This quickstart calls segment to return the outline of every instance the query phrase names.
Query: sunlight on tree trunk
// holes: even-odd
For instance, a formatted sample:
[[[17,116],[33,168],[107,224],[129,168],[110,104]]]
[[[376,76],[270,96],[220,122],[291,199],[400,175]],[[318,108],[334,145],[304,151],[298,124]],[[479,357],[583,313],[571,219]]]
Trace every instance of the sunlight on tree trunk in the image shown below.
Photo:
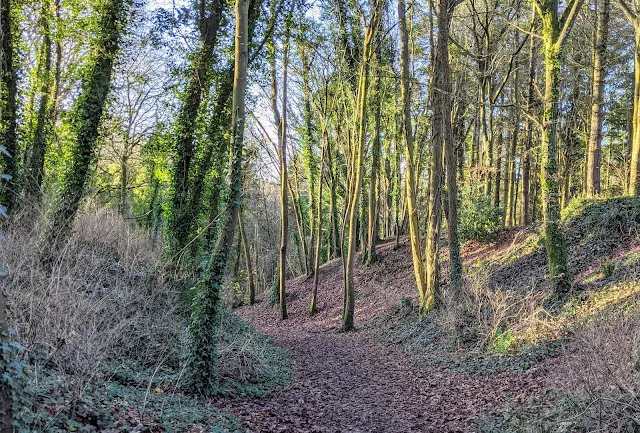
[[[229,254],[232,248],[239,217],[243,180],[242,174],[245,118],[245,95],[247,83],[248,45],[248,20],[249,0],[237,0],[235,6],[236,21],[235,36],[235,72],[233,92],[232,117],[232,157],[230,173],[230,191],[226,201],[226,207],[223,214],[219,239],[205,266],[203,273],[195,289],[189,333],[190,355],[188,363],[193,389],[202,395],[209,396],[215,391],[216,379],[215,367],[216,355],[216,335],[214,331],[217,326],[218,305]]]

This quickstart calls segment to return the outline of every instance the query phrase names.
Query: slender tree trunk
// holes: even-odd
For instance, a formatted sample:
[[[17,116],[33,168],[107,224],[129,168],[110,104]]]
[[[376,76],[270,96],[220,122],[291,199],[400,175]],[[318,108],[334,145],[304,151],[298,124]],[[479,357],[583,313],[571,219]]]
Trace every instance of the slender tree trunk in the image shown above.
[[[312,272],[308,267],[314,264],[310,265],[308,260],[309,254],[309,250],[306,241],[307,236],[306,227],[304,220],[304,215],[301,208],[301,202],[299,190],[294,189],[294,185],[298,185],[297,175],[294,175],[298,172],[295,168],[295,159],[293,165],[294,180],[293,183],[288,175],[287,178],[287,187],[290,195],[292,206],[293,206],[297,232],[298,232],[298,238],[302,241],[298,244],[298,248],[300,255],[300,260],[304,274],[308,276]]]
[[[41,64],[39,68],[41,72],[40,81],[41,79],[40,97],[36,119],[36,125],[33,138],[33,143],[31,155],[29,162],[28,175],[25,181],[25,190],[26,200],[31,203],[34,207],[39,207],[41,199],[41,189],[44,173],[44,165],[47,143],[47,135],[50,122],[51,111],[49,106],[52,93],[52,41],[50,27],[50,14],[48,2],[44,2],[41,19],[43,35],[42,48],[40,60]]]
[[[309,309],[310,316],[316,314],[317,310],[317,293],[319,281],[319,274],[321,247],[322,229],[322,201],[323,183],[324,165],[325,151],[328,147],[328,135],[326,123],[323,126],[322,134],[323,144],[318,172],[317,181],[318,181],[316,207],[316,227],[314,263],[314,267],[313,271],[314,275],[312,297]]]
[[[504,149],[504,132],[502,128],[502,122],[499,123],[498,129],[497,146],[496,144],[497,155],[495,161],[496,172],[495,173],[495,187],[493,191],[493,207],[498,208],[500,207],[500,199],[502,176],[503,171],[502,162],[502,157]]]
[[[598,13],[596,39],[593,72],[593,80],[591,114],[591,119],[589,140],[587,156],[587,173],[586,186],[587,196],[592,196],[600,194],[601,190],[601,170],[602,150],[601,148],[602,136],[604,85],[606,74],[606,55],[608,32],[608,26],[610,11],[610,0],[602,0],[601,8]]]
[[[640,195],[640,18],[634,26],[635,30],[634,72],[634,98],[633,121],[633,138],[631,150],[629,184],[628,195]]]
[[[338,186],[336,180],[336,169],[334,166],[334,160],[332,157],[332,151],[330,143],[326,148],[328,166],[330,173],[329,179],[330,181],[330,192],[329,190],[330,198],[330,257],[334,259],[342,256],[342,241],[340,237],[338,218],[337,189]]]
[[[366,245],[366,256],[365,263],[369,265],[375,263],[377,259],[376,252],[376,244],[378,240],[378,217],[377,208],[378,204],[376,186],[378,183],[378,172],[380,168],[381,137],[381,117],[382,113],[381,100],[382,84],[381,79],[382,55],[381,44],[377,42],[376,53],[377,69],[375,77],[374,104],[374,134],[371,152],[371,169],[369,183],[368,209],[367,213],[368,219]]]
[[[452,120],[451,116],[452,108],[451,96],[453,92],[451,82],[451,71],[449,61],[449,27],[456,1],[445,0],[448,21],[443,21],[441,28],[439,20],[439,37],[438,46],[441,59],[438,65],[441,69],[440,82],[438,86],[441,91],[442,117],[446,166],[446,181],[448,197],[448,215],[447,220],[448,226],[449,274],[450,285],[454,294],[458,293],[462,287],[463,274],[458,233],[458,188],[456,174],[457,167],[454,134],[452,128]],[[445,39],[440,46],[440,37]]]
[[[276,119],[276,123],[279,127],[279,149],[280,171],[280,201],[281,215],[280,238],[279,261],[279,295],[280,315],[282,320],[287,319],[286,296],[286,257],[288,238],[288,203],[287,188],[289,184],[287,165],[287,108],[288,84],[289,28],[287,23],[287,28],[285,34],[283,58],[282,93],[282,115],[278,120],[277,109],[276,84],[275,71],[275,57],[273,57],[272,76],[272,104],[274,104],[274,115]],[[301,237],[300,242],[304,244],[305,238]]]
[[[315,242],[315,213],[316,187],[317,183],[315,178],[317,167],[316,156],[314,152],[315,130],[311,107],[311,92],[309,84],[309,72],[310,67],[308,53],[305,46],[300,48],[303,67],[301,72],[304,102],[303,105],[303,114],[305,127],[303,137],[303,156],[305,165],[307,180],[309,203],[308,217],[310,234],[309,238],[306,270],[307,276],[314,272],[315,264],[314,252]],[[305,244],[307,239],[304,239]]]
[[[441,216],[443,165],[443,144],[446,145],[445,121],[450,118],[450,112],[444,113],[451,106],[446,103],[445,97],[448,66],[448,44],[451,16],[454,6],[452,0],[438,0],[439,5],[437,18],[438,36],[433,70],[435,87],[432,92],[433,106],[433,142],[430,181],[430,188],[426,248],[426,290],[420,306],[420,312],[423,316],[432,309],[440,295],[439,266],[439,247]]]
[[[382,0],[376,0],[372,13],[371,21],[365,30],[365,35],[363,47],[363,56],[360,70],[356,105],[357,109],[356,115],[357,135],[356,147],[354,151],[353,165],[354,169],[351,192],[348,198],[347,254],[344,267],[345,271],[344,309],[342,320],[342,329],[346,331],[354,330],[355,291],[354,286],[354,269],[356,248],[357,226],[357,217],[359,206],[359,198],[362,185],[362,177],[367,125],[367,113],[366,106],[369,83],[369,76],[374,36],[378,29]]]
[[[125,153],[121,156],[120,161],[120,184],[119,211],[121,215],[126,216],[128,212],[128,149],[128,145],[125,145]]]
[[[533,137],[533,130],[534,126],[532,120],[528,119],[526,123],[526,136],[524,144],[522,178],[522,220],[524,225],[528,225],[531,221],[530,204],[531,203],[530,194],[531,189],[530,180]],[[535,89],[534,85],[535,77],[535,38],[531,37],[529,49],[529,64],[528,87],[526,109],[529,115],[532,115],[532,111],[534,103],[534,93]]]
[[[229,253],[232,249],[236,227],[238,223],[243,181],[242,171],[243,159],[245,115],[245,96],[247,80],[248,46],[248,20],[249,0],[237,0],[235,5],[236,17],[235,44],[235,69],[232,112],[232,155],[230,177],[230,192],[228,196],[221,226],[221,234],[206,265],[201,278],[197,286],[190,328],[190,356],[188,365],[191,371],[192,384],[196,392],[207,396],[215,392],[216,375],[214,368],[216,357],[216,336],[217,316],[220,290],[222,286]]]
[[[427,288],[426,284],[419,223],[418,218],[415,164],[414,157],[414,139],[411,115],[411,105],[409,39],[409,34],[406,19],[406,6],[404,0],[398,0],[398,7],[399,27],[401,43],[401,92],[403,121],[402,125],[406,163],[406,203],[408,215],[410,243],[411,247],[414,275],[421,305],[422,305]],[[397,234],[400,228],[395,228]]]
[[[250,248],[248,243],[244,223],[243,215],[239,215],[239,230],[244,253],[245,264],[247,275],[248,292],[247,294],[249,305],[253,305],[255,302],[255,290],[254,273],[252,261]]]
[[[507,199],[505,200],[506,218],[506,225],[513,226],[517,224],[515,207],[517,191],[516,155],[519,138],[520,128],[520,79],[519,62],[516,58],[515,66],[514,89],[513,87],[515,108],[513,111],[513,132],[511,138],[510,148],[507,157],[507,172],[506,187],[508,188]],[[519,36],[516,36],[516,44],[519,44]]]

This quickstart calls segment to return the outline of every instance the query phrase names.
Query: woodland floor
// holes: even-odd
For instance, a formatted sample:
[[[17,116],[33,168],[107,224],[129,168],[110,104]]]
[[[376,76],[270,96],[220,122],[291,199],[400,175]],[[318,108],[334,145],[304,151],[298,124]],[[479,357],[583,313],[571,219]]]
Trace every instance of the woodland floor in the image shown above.
[[[473,419],[522,403],[545,388],[551,370],[548,362],[542,362],[522,372],[465,373],[441,363],[428,362],[441,354],[435,351],[408,354],[403,351],[403,345],[384,342],[380,337],[386,326],[376,319],[399,307],[402,297],[415,298],[407,245],[401,245],[399,252],[394,250],[392,241],[378,246],[379,262],[371,268],[360,268],[356,281],[357,292],[356,311],[357,331],[348,333],[339,332],[342,292],[342,275],[339,260],[321,269],[321,286],[319,292],[320,313],[310,320],[307,311],[312,280],[299,278],[288,285],[289,320],[279,321],[276,309],[265,303],[236,310],[242,317],[289,352],[293,363],[294,374],[290,382],[276,389],[268,397],[252,399],[232,397],[216,399],[214,405],[238,418],[244,428],[258,432],[480,432]],[[474,251],[466,260],[477,260],[482,251]],[[492,250],[509,247],[497,242]]]

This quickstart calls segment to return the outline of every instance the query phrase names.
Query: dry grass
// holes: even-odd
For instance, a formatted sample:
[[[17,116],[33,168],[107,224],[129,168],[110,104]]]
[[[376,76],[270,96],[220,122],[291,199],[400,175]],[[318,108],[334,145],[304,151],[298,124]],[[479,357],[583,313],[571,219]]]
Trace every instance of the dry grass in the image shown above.
[[[16,332],[18,341],[25,347],[25,360],[33,369],[32,382],[45,375],[56,375],[75,396],[80,396],[89,386],[109,377],[114,366],[142,369],[152,372],[158,369],[175,372],[176,380],[182,380],[181,365],[186,353],[189,302],[184,282],[163,268],[161,248],[147,232],[133,227],[117,213],[102,209],[90,209],[78,216],[69,240],[50,265],[45,266],[40,263],[39,233],[43,230],[40,224],[11,224],[5,242],[0,243],[0,263],[4,264],[8,276],[2,281],[8,286],[12,325]],[[282,365],[273,366],[274,349],[270,343],[226,310],[221,316],[222,324],[219,330],[219,367],[221,378],[239,383],[269,379],[282,369]]]
[[[581,410],[576,413],[575,417],[586,430],[592,432],[620,432],[635,431],[640,425],[640,361],[639,357],[640,341],[640,318],[637,313],[627,317],[611,320],[598,319],[585,329],[570,346],[564,359],[563,373],[569,389],[576,390],[582,398]]]
[[[4,281],[9,287],[12,322],[19,341],[26,347],[26,356],[37,374],[39,369],[52,367],[77,381],[78,390],[98,373],[105,362],[123,359],[134,360],[144,366],[153,366],[161,359],[171,365],[177,365],[184,339],[185,322],[181,319],[179,291],[164,277],[160,262],[161,253],[145,232],[131,228],[118,214],[103,210],[96,210],[79,215],[69,241],[59,253],[49,270],[39,262],[40,253],[37,236],[39,226],[28,232],[14,224],[6,235],[7,241],[0,244],[0,261],[5,264],[8,276]]]

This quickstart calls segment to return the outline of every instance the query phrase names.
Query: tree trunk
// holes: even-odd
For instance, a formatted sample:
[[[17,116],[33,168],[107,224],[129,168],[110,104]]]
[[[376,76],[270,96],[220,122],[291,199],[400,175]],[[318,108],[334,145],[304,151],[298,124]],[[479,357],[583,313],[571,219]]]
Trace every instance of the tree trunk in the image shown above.
[[[195,152],[194,142],[197,117],[200,111],[200,106],[208,91],[213,69],[214,50],[216,43],[219,29],[226,3],[221,0],[212,0],[209,8],[205,8],[205,4],[201,3],[199,20],[200,34],[200,45],[190,69],[190,76],[184,95],[184,101],[181,107],[176,120],[176,157],[172,182],[173,186],[172,209],[169,216],[169,230],[173,244],[172,249],[176,251],[182,249],[188,241],[189,229],[192,223],[187,207],[190,182],[191,167]]]
[[[445,95],[449,69],[448,62],[448,44],[451,16],[454,6],[452,0],[439,0],[439,5],[437,18],[438,36],[433,70],[435,87],[432,92],[433,104],[432,102],[433,112],[432,122],[433,140],[427,231],[425,254],[426,258],[426,289],[420,307],[420,314],[424,315],[432,309],[440,296],[439,265],[439,247],[441,216],[443,165],[443,142],[446,146],[445,120],[450,118],[450,112],[444,112],[451,107],[446,102]]]
[[[286,146],[287,144],[287,110],[288,83],[289,29],[289,24],[287,24],[284,41],[282,87],[282,113],[280,117],[277,107],[277,85],[275,69],[275,53],[273,53],[271,70],[272,80],[272,88],[271,101],[276,125],[279,127],[278,139],[280,170],[280,202],[281,214],[280,237],[279,260],[279,297],[280,315],[282,320],[287,319],[286,296],[286,257],[288,238],[288,201],[287,188],[290,187],[288,178]],[[304,244],[305,240],[302,236],[300,242]],[[290,11],[289,18],[290,18],[292,11]]]
[[[214,365],[216,358],[216,338],[217,315],[220,291],[222,286],[229,253],[232,249],[236,227],[238,223],[243,181],[242,171],[243,159],[245,115],[245,95],[247,80],[248,46],[248,20],[249,0],[237,0],[235,5],[236,17],[235,44],[235,69],[232,112],[232,156],[230,176],[230,191],[228,196],[221,226],[221,235],[207,263],[196,288],[190,333],[190,350],[189,365],[191,372],[192,384],[196,392],[207,396],[215,392],[215,384],[217,376],[214,370]]]
[[[324,163],[325,151],[328,147],[328,135],[326,123],[323,126],[322,134],[323,144],[317,178],[318,184],[317,188],[316,213],[316,227],[314,263],[314,267],[313,271],[314,277],[313,284],[312,297],[309,309],[310,316],[316,314],[317,310],[317,293],[319,281],[319,274],[321,247],[322,229],[322,201],[323,183]],[[326,99],[325,101],[325,108],[326,106]]]
[[[497,155],[495,161],[496,172],[495,173],[495,187],[493,193],[493,207],[498,208],[500,207],[500,199],[502,176],[503,171],[502,162],[502,157],[504,150],[504,143],[505,141],[504,136],[503,125],[500,121],[498,128],[498,133],[496,149],[497,151]]]
[[[83,81],[81,92],[77,98],[70,123],[73,137],[71,163],[69,168],[64,174],[62,186],[48,230],[45,245],[50,253],[54,253],[67,238],[81,201],[84,196],[86,184],[90,177],[90,167],[96,156],[96,146],[102,114],[111,84],[111,77],[114,60],[117,53],[122,31],[122,24],[126,10],[126,6],[124,0],[110,0],[103,7],[100,13],[100,25],[94,48],[95,56],[92,60],[86,77]]]
[[[122,155],[120,159],[120,180],[119,203],[119,210],[120,214],[126,217],[128,213],[128,158],[127,151],[128,153],[127,145],[125,145],[125,154]]]
[[[606,55],[608,32],[608,26],[610,11],[610,0],[602,0],[601,8],[598,13],[596,39],[593,72],[593,79],[590,132],[587,156],[587,173],[586,186],[587,196],[592,196],[600,194],[601,190],[601,170],[602,148],[601,150],[604,95],[604,84],[606,76]]]
[[[634,98],[633,121],[633,138],[631,150],[629,185],[628,195],[640,195],[640,20],[634,25],[635,31],[634,71]]]
[[[367,113],[366,106],[369,83],[369,73],[372,54],[373,38],[377,30],[382,6],[382,0],[376,0],[372,13],[371,20],[365,31],[362,62],[359,75],[356,110],[357,142],[354,151],[352,183],[351,192],[348,196],[347,256],[344,264],[345,274],[344,309],[342,319],[342,329],[346,331],[354,330],[354,309],[355,305],[354,270],[356,248],[357,224],[359,205],[359,198],[362,185],[362,177],[367,125]]]
[[[406,6],[404,0],[398,0],[398,7],[399,27],[401,43],[401,93],[403,120],[402,125],[406,163],[406,203],[408,215],[410,243],[411,247],[414,275],[421,306],[423,303],[427,288],[426,284],[419,223],[418,218],[415,164],[414,159],[414,139],[411,115],[410,63],[409,50],[409,33],[406,21]],[[396,242],[399,231],[396,220]],[[399,165],[396,170],[400,170]]]
[[[570,288],[570,280],[568,274],[565,243],[560,226],[560,208],[557,161],[558,148],[557,143],[557,129],[559,90],[559,77],[561,68],[560,55],[563,41],[571,26],[579,8],[584,0],[573,0],[569,5],[571,12],[561,20],[558,15],[558,5],[556,1],[538,0],[537,7],[542,23],[542,32],[544,48],[545,90],[543,104],[541,155],[542,206],[546,248],[550,277],[555,280],[555,290],[557,299],[564,299]]]
[[[41,72],[40,81],[41,79],[40,97],[36,119],[36,125],[33,138],[31,157],[29,161],[28,175],[25,181],[25,193],[27,202],[35,207],[39,207],[42,198],[41,187],[44,174],[44,162],[46,153],[48,128],[51,123],[50,117],[51,113],[49,106],[52,93],[52,41],[50,29],[50,14],[48,2],[44,2],[41,19],[43,35],[42,48],[40,60],[41,64],[39,68]],[[55,104],[55,100],[50,102]]]
[[[248,243],[244,224],[244,220],[241,214],[239,217],[239,228],[243,250],[244,252],[245,265],[247,274],[248,293],[247,293],[249,305],[253,305],[255,302],[255,291],[254,272],[253,268],[250,248]]]
[[[300,49],[303,67],[301,72],[304,102],[303,107],[304,128],[303,135],[303,156],[305,165],[307,180],[309,203],[309,209],[308,213],[310,237],[309,238],[306,268],[308,276],[314,271],[315,265],[314,253],[315,241],[315,216],[316,208],[315,204],[316,196],[316,167],[317,163],[314,151],[315,131],[315,126],[313,120],[311,106],[311,92],[309,84],[309,68],[310,68],[307,50],[303,47]],[[304,239],[305,244],[307,239]]]
[[[0,154],[0,160],[5,175],[15,178],[17,174],[17,75],[14,58],[14,47],[13,0],[0,0],[0,130],[0,145],[3,150]],[[12,211],[16,204],[17,196],[14,183],[5,182],[0,189],[0,203],[7,207],[8,212]]]
[[[448,229],[449,265],[449,283],[453,293],[457,294],[461,288],[463,275],[462,264],[460,257],[460,247],[458,235],[458,190],[456,174],[457,167],[455,145],[451,116],[452,108],[451,96],[453,92],[451,82],[451,71],[449,61],[449,27],[456,1],[446,0],[444,6],[447,12],[445,17],[447,21],[439,22],[439,35],[438,44],[439,54],[441,58],[438,64],[440,68],[438,89],[441,89],[442,119],[446,166],[446,181],[448,196],[448,214],[447,219]],[[441,45],[440,38],[444,38]]]
[[[533,140],[533,122],[529,118],[526,123],[526,136],[524,144],[522,176],[522,220],[524,225],[528,225],[531,221],[530,206],[531,201],[530,196],[530,190],[531,156]],[[529,65],[528,88],[526,108],[529,115],[533,115],[532,111],[534,103],[535,61],[535,38],[530,37],[529,56]]]

